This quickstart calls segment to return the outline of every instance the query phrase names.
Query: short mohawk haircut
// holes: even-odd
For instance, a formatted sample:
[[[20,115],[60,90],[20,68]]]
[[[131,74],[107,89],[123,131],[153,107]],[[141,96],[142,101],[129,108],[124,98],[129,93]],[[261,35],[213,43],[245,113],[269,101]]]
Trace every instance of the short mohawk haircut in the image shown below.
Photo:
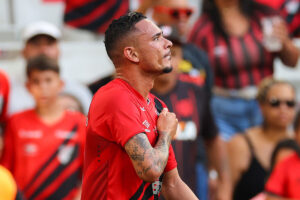
[[[112,22],[109,26],[105,33],[105,39],[104,41],[106,49],[108,55],[112,60],[112,52],[116,46],[117,43],[125,36],[133,30],[136,23],[146,18],[144,15],[138,12],[130,12],[125,15],[122,16],[118,19],[113,20]]]

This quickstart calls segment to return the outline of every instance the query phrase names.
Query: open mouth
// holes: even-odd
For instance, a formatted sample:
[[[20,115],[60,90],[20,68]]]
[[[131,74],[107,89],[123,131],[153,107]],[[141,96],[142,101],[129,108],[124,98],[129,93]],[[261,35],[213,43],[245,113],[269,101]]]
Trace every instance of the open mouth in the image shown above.
[[[171,59],[172,53],[171,55],[171,51],[168,52],[168,53],[164,55],[164,59],[165,58]]]

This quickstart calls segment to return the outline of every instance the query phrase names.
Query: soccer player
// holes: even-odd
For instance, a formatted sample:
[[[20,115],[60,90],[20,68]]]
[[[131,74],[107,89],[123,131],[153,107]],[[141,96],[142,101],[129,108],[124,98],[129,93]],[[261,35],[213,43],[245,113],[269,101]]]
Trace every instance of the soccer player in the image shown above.
[[[161,189],[163,196],[167,199],[198,199],[181,179],[178,174],[177,165],[172,147],[170,145],[172,139],[176,133],[178,122],[174,113],[168,112],[165,104],[149,92],[153,86],[155,78],[159,75],[171,71],[171,42],[163,37],[162,32],[155,24],[139,13],[133,12],[113,21],[105,33],[105,42],[106,50],[116,69],[116,78],[98,90],[93,99],[89,110],[85,155],[82,195],[82,200],[97,199],[116,199],[120,200],[137,199],[158,199]]]
[[[41,55],[30,60],[27,65],[27,88],[35,99],[36,105],[34,109],[27,110],[12,116],[8,121],[4,137],[4,147],[2,164],[11,171],[21,191],[23,192],[26,199],[74,199],[75,195],[81,196],[78,192],[80,188],[81,175],[83,160],[83,151],[85,132],[85,118],[81,113],[66,111],[57,105],[57,101],[59,93],[63,87],[63,83],[59,75],[59,67],[56,61],[45,56]]]

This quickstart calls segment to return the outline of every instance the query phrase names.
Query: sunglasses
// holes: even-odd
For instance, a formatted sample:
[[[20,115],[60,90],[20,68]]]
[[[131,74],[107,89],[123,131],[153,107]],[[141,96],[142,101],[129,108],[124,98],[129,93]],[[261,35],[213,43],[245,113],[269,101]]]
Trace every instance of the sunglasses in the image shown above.
[[[274,98],[272,100],[271,98],[268,102],[271,107],[275,108],[280,107],[280,106],[282,103],[286,105],[286,106],[290,108],[294,108],[296,104],[295,100],[281,100]]]
[[[168,14],[170,14],[168,15],[175,19],[179,19],[180,17],[185,16],[187,18],[189,18],[193,13],[193,9],[189,8],[172,8],[164,6],[155,6],[154,9],[155,12],[163,13]]]

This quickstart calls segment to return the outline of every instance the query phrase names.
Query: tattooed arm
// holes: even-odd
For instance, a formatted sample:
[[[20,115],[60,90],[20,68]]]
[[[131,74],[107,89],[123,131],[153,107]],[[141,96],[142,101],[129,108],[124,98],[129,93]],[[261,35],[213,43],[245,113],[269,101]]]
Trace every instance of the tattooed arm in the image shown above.
[[[161,113],[158,119],[157,126],[159,134],[158,140],[155,146],[152,147],[145,133],[140,133],[132,137],[125,145],[125,149],[127,153],[130,157],[136,172],[139,177],[143,180],[149,182],[153,182],[157,180],[163,172],[167,163],[169,154],[169,148],[171,141],[173,137],[176,133],[177,127],[178,122],[174,113],[170,113],[165,108]]]

